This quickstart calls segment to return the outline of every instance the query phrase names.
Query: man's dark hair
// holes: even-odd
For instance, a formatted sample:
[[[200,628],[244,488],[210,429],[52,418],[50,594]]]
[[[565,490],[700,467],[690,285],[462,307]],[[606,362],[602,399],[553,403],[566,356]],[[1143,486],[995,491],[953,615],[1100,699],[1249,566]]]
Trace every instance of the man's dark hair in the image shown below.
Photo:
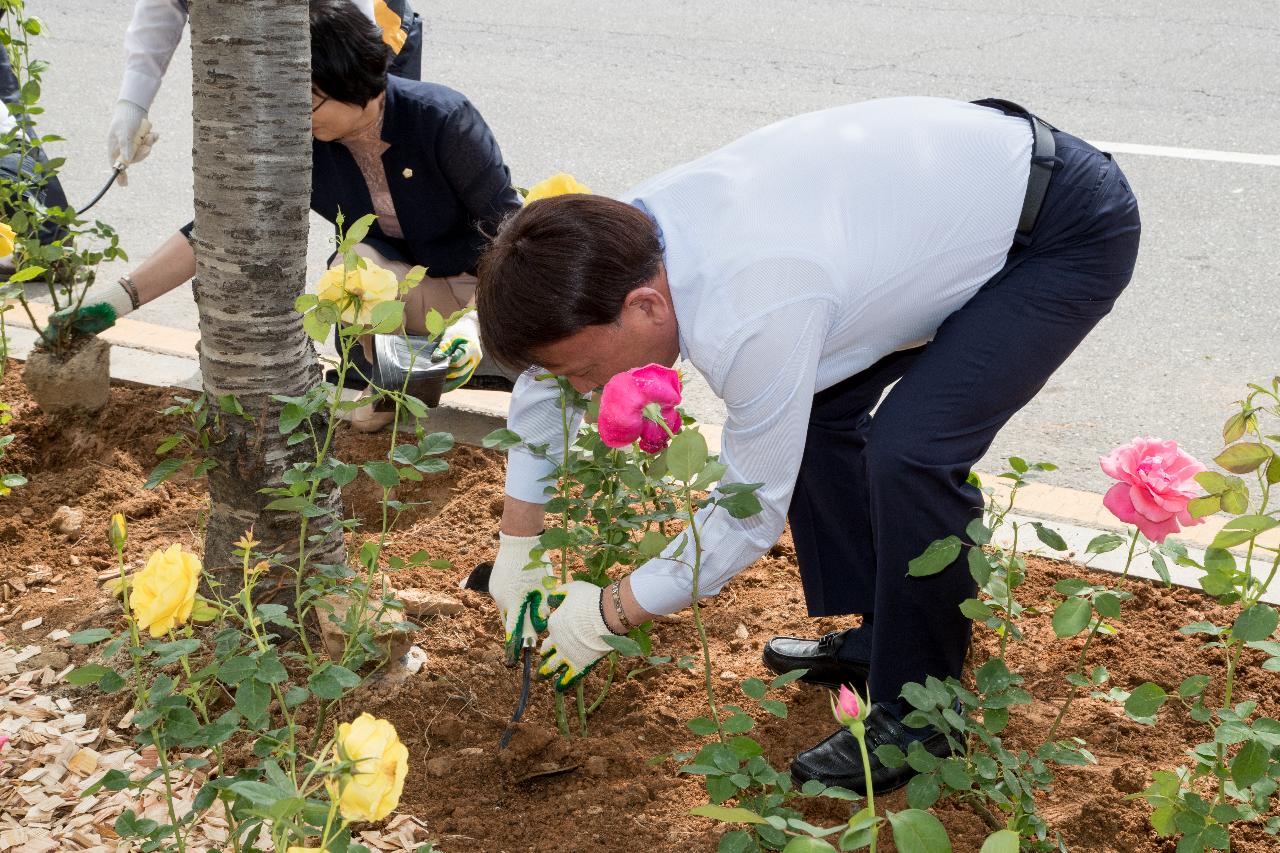
[[[592,326],[616,323],[628,293],[657,276],[662,262],[662,248],[654,221],[634,206],[601,196],[572,194],[538,200],[506,218],[478,265],[477,310],[485,352],[513,369],[523,369],[535,362],[534,351]]]
[[[339,101],[362,107],[385,90],[389,55],[379,27],[366,16],[352,0],[310,0],[310,28],[313,87],[324,95]]]

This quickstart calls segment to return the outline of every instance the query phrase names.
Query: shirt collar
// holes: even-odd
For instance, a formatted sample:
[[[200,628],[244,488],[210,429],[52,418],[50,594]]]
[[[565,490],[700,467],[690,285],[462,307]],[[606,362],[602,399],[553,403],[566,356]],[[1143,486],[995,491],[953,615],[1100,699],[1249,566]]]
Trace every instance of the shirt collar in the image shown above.
[[[676,312],[677,317],[679,346],[681,358],[688,361],[688,349],[685,338],[684,331],[686,324],[681,316],[678,307],[674,305],[677,289],[675,284],[667,250],[667,245],[661,225],[643,201],[639,199],[634,199],[630,203],[649,218],[653,224],[656,231],[660,247],[663,252],[664,267],[667,273],[668,285],[673,301],[673,308]]]

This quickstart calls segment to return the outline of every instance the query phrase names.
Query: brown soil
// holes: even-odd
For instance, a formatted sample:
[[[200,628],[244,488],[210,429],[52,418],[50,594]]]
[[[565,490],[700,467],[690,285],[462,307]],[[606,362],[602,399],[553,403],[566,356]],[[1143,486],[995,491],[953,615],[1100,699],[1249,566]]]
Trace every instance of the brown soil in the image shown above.
[[[700,674],[671,668],[617,681],[590,724],[591,736],[566,742],[555,733],[550,689],[536,684],[526,717],[509,750],[496,749],[518,691],[519,672],[503,666],[495,611],[487,597],[457,588],[470,567],[494,556],[504,463],[496,454],[462,446],[450,454],[451,471],[401,491],[399,500],[424,502],[408,510],[390,541],[390,551],[406,556],[422,548],[455,564],[450,570],[415,569],[394,576],[397,587],[418,587],[459,597],[468,606],[460,615],[429,620],[415,639],[430,657],[422,673],[392,691],[372,685],[345,703],[343,715],[365,710],[392,720],[411,751],[411,767],[400,809],[425,819],[444,851],[573,851],[714,850],[721,829],[687,811],[707,801],[698,779],[678,776],[670,759],[650,766],[651,759],[701,745],[683,722],[704,712],[705,700]],[[0,643],[41,643],[50,629],[106,625],[117,618],[116,604],[99,589],[96,573],[112,566],[105,533],[111,512],[124,511],[130,524],[130,556],[138,563],[151,548],[177,541],[198,550],[205,500],[200,482],[179,479],[148,493],[141,486],[157,458],[153,450],[174,427],[156,414],[172,398],[169,390],[116,385],[108,408],[92,419],[51,423],[28,398],[14,363],[0,393],[13,407],[15,440],[3,464],[32,480],[0,504],[0,581],[18,579],[28,592],[10,599],[0,620]],[[1058,769],[1058,782],[1040,804],[1044,817],[1074,851],[1174,851],[1174,842],[1158,839],[1149,826],[1147,804],[1124,799],[1150,782],[1150,770],[1174,766],[1207,732],[1178,708],[1166,707],[1157,729],[1136,724],[1111,703],[1084,697],[1075,703],[1060,733],[1085,739],[1099,760],[1097,766]],[[739,678],[768,676],[760,660],[761,645],[777,633],[811,635],[844,626],[837,620],[806,618],[791,541],[786,537],[705,608],[721,699],[731,701]],[[1187,589],[1168,590],[1138,582],[1118,636],[1095,641],[1089,664],[1106,664],[1115,686],[1130,688],[1148,679],[1173,690],[1188,674],[1222,672],[1221,654],[1176,631],[1193,620],[1225,618],[1212,601]],[[1054,715],[1081,642],[1055,639],[1045,609],[1025,622],[1026,640],[1011,646],[1009,666],[1023,675],[1037,702],[1016,711],[1005,741],[1016,748],[1035,748]],[[795,685],[783,689],[790,712],[787,720],[761,716],[755,733],[776,768],[833,730],[826,691]],[[1280,716],[1278,680],[1248,655],[1236,696],[1258,698],[1262,714]],[[943,804],[936,808],[958,851],[977,851],[987,830],[969,810]],[[698,649],[690,618],[662,619],[655,632],[655,652],[678,656]],[[1053,582],[1083,570],[1035,558],[1023,602],[1048,602]],[[338,454],[349,462],[376,458],[386,452],[387,438],[343,431]],[[1232,848],[1240,853],[1275,851],[1277,841],[1254,826],[1234,831]],[[54,534],[47,522],[63,503],[84,511],[80,535]],[[377,493],[357,484],[346,495],[348,509],[374,525]],[[848,805],[821,801],[805,808],[810,821],[830,825],[848,818]],[[972,659],[983,660],[995,646],[988,632],[980,630]],[[906,808],[900,791],[876,801],[881,808]],[[42,626],[24,633],[20,624],[43,615]],[[594,674],[588,681],[588,697],[599,691],[601,678]],[[87,691],[76,702],[94,701]]]

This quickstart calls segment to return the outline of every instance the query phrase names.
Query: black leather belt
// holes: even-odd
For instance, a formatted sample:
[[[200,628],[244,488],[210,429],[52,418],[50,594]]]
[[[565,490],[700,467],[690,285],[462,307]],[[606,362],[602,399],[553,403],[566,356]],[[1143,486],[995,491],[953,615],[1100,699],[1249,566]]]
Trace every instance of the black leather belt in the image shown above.
[[[1025,118],[1030,124],[1033,135],[1033,142],[1029,176],[1023,206],[1016,231],[1016,241],[1025,244],[1029,239],[1045,199],[1052,174],[1055,160],[1055,144],[1052,132],[1055,128],[1021,106],[1008,100],[990,98],[971,102],[977,105],[996,109],[1006,114]]]

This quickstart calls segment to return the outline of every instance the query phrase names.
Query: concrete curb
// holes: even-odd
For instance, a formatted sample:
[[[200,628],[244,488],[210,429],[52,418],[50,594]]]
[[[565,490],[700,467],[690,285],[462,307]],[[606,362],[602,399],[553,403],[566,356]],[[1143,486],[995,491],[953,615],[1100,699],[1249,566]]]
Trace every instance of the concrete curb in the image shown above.
[[[165,327],[124,318],[101,336],[113,344],[111,372],[113,378],[150,385],[201,389],[197,356],[198,333]],[[1091,538],[1105,532],[1128,533],[1103,505],[1101,494],[1034,482],[1020,490],[1012,521],[1047,521],[1065,538],[1071,555],[1082,555]],[[430,416],[431,429],[450,432],[458,441],[479,446],[484,436],[506,424],[510,396],[506,393],[463,389],[448,393]],[[1192,558],[1203,562],[1203,553],[1227,519],[1213,516],[1200,525],[1184,529],[1174,540],[1186,546]],[[23,359],[36,339],[23,312],[10,311],[5,318],[10,332],[10,356]],[[1095,557],[1088,566],[1115,574],[1123,570],[1125,549]],[[1198,590],[1197,573],[1191,569],[1169,566],[1174,582]],[[699,425],[712,453],[720,451],[722,432],[720,424]],[[1009,486],[994,474],[978,473],[984,484],[994,488],[998,499],[1008,501]],[[1130,574],[1154,580],[1158,577],[1148,560],[1136,560]],[[1258,543],[1273,548],[1280,547],[1280,527],[1258,538]],[[1280,583],[1274,583],[1263,600],[1280,605]],[[33,305],[38,321],[44,322],[48,307]],[[1042,551],[1047,557],[1063,556],[1052,552]]]

